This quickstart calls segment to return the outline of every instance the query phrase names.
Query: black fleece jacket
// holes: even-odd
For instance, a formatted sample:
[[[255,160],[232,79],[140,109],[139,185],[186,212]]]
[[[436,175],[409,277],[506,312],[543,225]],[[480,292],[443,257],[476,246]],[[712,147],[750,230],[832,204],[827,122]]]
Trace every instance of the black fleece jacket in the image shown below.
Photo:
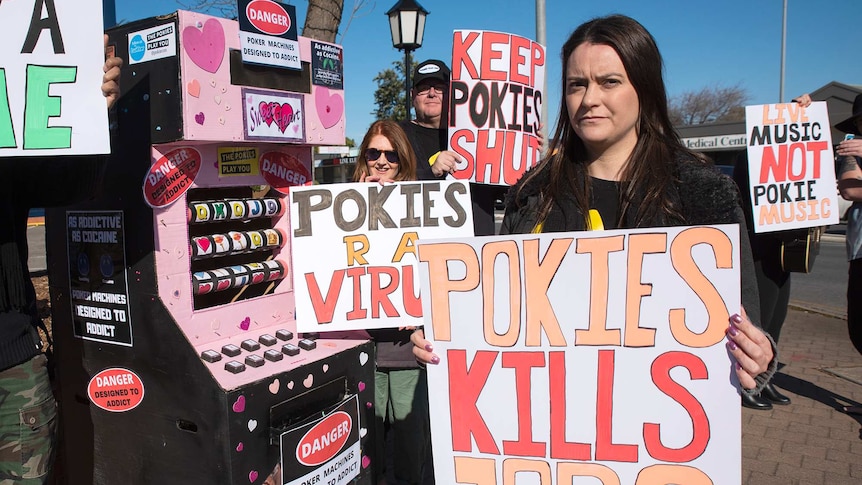
[[[36,297],[28,269],[27,220],[30,208],[53,207],[71,204],[91,196],[100,185],[105,162],[104,157],[71,157],[49,158],[34,157],[30,158],[0,159],[0,240],[0,371],[22,363],[39,354],[41,344],[36,328],[39,318],[36,308]]]
[[[667,197],[677,203],[685,221],[652,221],[644,226],[712,225],[735,223],[740,225],[741,294],[742,304],[754,324],[759,326],[760,305],[750,242],[737,186],[733,180],[717,171],[712,165],[684,155],[675,159],[673,173],[677,181],[668,188]],[[541,164],[532,170],[542,170],[525,184],[526,176],[509,191],[501,234],[519,234],[531,232],[538,222],[537,218],[540,205],[540,189],[550,184],[549,171]],[[543,232],[581,231],[585,229],[585,222],[574,201],[574,195],[570,194],[562,203],[555,206],[543,224]],[[757,377],[757,388],[746,393],[758,392],[774,373],[778,364],[777,349],[773,341],[772,345],[775,356],[766,372]],[[634,217],[638,207],[631,207],[622,228],[635,228]]]

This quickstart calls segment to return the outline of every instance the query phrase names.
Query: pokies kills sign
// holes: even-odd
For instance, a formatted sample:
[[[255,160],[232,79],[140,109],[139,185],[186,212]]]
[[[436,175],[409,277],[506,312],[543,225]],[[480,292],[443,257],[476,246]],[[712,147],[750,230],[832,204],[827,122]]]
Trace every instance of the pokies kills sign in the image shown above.
[[[724,225],[503,236],[418,242],[418,253],[425,331],[441,361],[427,366],[435,473],[437,483],[490,485],[586,483],[655,485],[674,484],[740,484],[741,474],[741,418],[733,364],[725,345],[729,314],[740,312],[738,225]]]
[[[823,226],[838,223],[839,217],[831,133],[826,102],[815,102],[804,108],[795,102],[752,106],[746,106],[746,126],[748,135],[749,189],[752,205],[754,231],[760,233],[799,228]]]

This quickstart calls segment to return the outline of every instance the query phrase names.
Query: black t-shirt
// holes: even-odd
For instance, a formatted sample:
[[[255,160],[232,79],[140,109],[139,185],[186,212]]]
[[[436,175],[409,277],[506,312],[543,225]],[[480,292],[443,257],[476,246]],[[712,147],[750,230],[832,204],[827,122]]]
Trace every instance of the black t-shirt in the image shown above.
[[[619,218],[619,203],[621,186],[621,182],[600,179],[591,177],[591,196],[590,207],[598,212],[601,218],[603,229],[616,229]]]
[[[407,121],[402,121],[398,123],[404,130],[416,156],[417,162],[417,166],[416,175],[418,180],[433,180],[438,179],[431,170],[430,158],[435,154],[448,148],[446,128],[440,129],[429,128]]]

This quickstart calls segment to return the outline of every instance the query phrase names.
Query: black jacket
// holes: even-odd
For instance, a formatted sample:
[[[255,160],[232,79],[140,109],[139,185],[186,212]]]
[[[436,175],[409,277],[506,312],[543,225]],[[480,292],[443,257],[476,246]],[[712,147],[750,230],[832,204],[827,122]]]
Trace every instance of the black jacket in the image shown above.
[[[30,158],[0,159],[0,370],[4,370],[29,360],[40,352],[41,344],[36,328],[39,318],[36,308],[36,297],[28,269],[27,221],[30,208],[54,207],[70,204],[92,196],[101,183],[105,161],[104,157],[65,157],[47,158],[34,157]]]
[[[678,204],[685,221],[652,221],[648,226],[711,225],[735,223],[740,225],[741,301],[753,323],[759,326],[760,305],[754,266],[745,218],[741,208],[738,188],[732,179],[722,174],[711,165],[683,155],[675,160],[673,173],[678,182],[669,187],[667,196]],[[526,177],[510,190],[506,205],[506,211],[501,230],[501,234],[519,234],[530,233],[536,225],[540,203],[540,189],[550,183],[549,172],[542,164],[532,170],[543,170],[525,184]],[[561,204],[556,205],[542,225],[545,232],[581,231],[585,229],[584,219],[577,209],[577,205],[572,194]],[[776,370],[778,361],[777,348],[773,342],[774,358],[766,372],[757,377],[758,388],[748,392],[758,392]],[[635,228],[634,217],[638,207],[631,207],[623,228]]]

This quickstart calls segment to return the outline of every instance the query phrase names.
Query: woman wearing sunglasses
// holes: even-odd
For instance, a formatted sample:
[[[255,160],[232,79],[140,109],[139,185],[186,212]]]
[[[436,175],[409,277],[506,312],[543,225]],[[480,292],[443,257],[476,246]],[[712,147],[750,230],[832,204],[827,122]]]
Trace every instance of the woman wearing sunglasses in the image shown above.
[[[400,329],[394,328],[368,330],[376,345],[375,396],[375,445],[376,456],[375,471],[377,485],[385,484],[387,476],[400,484],[421,484],[427,463],[430,468],[430,431],[426,377],[425,370],[418,365],[413,355],[410,339],[413,327]],[[373,122],[362,141],[353,179],[357,182],[387,182],[416,180],[416,158],[404,131],[396,122],[387,120]],[[391,435],[391,457],[386,452],[386,443]],[[394,469],[387,471],[388,465]]]
[[[386,181],[409,181],[416,180],[416,159],[405,133],[398,123],[390,120],[382,120],[372,123],[361,144],[359,156],[356,165],[353,179],[357,182]]]

